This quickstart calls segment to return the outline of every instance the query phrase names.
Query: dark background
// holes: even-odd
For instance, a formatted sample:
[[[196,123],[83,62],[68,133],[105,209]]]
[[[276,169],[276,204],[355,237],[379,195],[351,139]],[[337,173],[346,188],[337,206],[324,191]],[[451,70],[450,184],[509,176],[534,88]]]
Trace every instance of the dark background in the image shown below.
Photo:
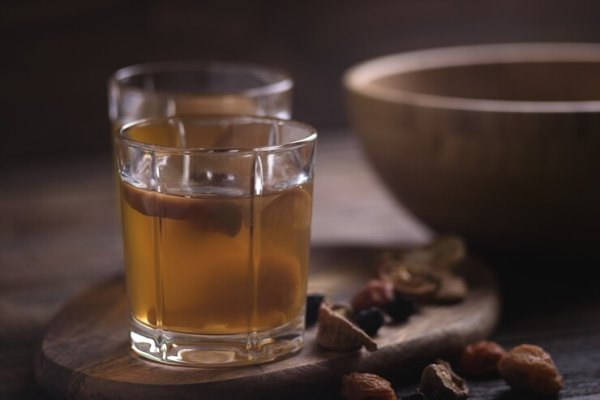
[[[71,155],[85,155],[109,150],[106,92],[106,80],[114,69],[135,63],[163,60],[213,60],[251,61],[281,67],[289,71],[296,80],[294,117],[315,124],[320,129],[345,126],[345,119],[340,82],[343,71],[354,63],[376,56],[412,49],[461,44],[520,41],[600,41],[600,1],[469,0],[379,0],[375,1],[355,0],[334,1],[314,0],[291,1],[271,0],[85,0],[4,0],[0,6],[0,44],[3,56],[0,68],[2,79],[0,162],[5,167],[15,159],[26,160]]]
[[[193,0],[0,0],[0,174],[1,179],[0,210],[4,211],[0,235],[0,398],[44,399],[33,382],[32,361],[49,319],[70,296],[120,268],[120,251],[110,167],[106,80],[115,69],[135,63],[163,60],[225,60],[258,62],[287,69],[296,79],[294,116],[315,125],[323,135],[346,125],[340,82],[343,71],[354,63],[373,57],[408,50],[450,45],[499,42],[540,41],[600,42],[600,1],[575,0]],[[508,256],[494,260],[503,288],[504,319],[496,339],[510,346],[524,341],[539,343],[554,355],[569,381],[564,398],[599,394],[600,302],[597,282],[587,277],[598,268],[598,262],[554,260],[554,265]],[[476,384],[474,397],[511,400],[500,380]],[[84,158],[75,163],[65,158]],[[38,164],[28,172],[26,166]]]

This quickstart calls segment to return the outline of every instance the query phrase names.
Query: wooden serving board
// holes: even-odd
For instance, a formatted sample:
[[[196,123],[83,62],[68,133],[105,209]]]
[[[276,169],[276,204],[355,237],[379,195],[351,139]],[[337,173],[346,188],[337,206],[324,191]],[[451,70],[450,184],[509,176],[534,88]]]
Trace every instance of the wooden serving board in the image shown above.
[[[282,360],[257,366],[207,369],[163,365],[139,358],[128,348],[128,311],[123,278],[119,276],[92,288],[69,302],[50,324],[42,343],[35,367],[36,379],[48,394],[56,398],[81,399],[189,399],[330,398],[338,392],[340,377],[346,373],[356,371],[377,373],[394,380],[436,358],[454,355],[465,343],[489,336],[499,316],[499,299],[493,273],[479,261],[469,261],[465,270],[470,289],[466,300],[456,305],[424,307],[404,324],[383,326],[376,339],[380,349],[372,354],[365,350],[343,353],[321,350],[315,342],[316,328],[307,329],[305,347],[299,354]],[[335,301],[349,301],[353,293],[372,276],[371,266],[379,249],[324,248],[313,250],[309,291],[326,293]]]

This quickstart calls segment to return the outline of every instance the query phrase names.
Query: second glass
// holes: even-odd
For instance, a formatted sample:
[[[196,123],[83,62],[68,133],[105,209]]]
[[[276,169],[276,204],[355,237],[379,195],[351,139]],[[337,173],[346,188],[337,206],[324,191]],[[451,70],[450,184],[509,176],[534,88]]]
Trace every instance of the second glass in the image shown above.
[[[273,68],[253,64],[226,62],[162,62],[129,66],[116,71],[109,81],[109,115],[115,131],[125,123],[147,118],[166,117],[181,115],[246,115],[267,116],[286,119],[291,118],[291,97],[293,81],[286,72]]]

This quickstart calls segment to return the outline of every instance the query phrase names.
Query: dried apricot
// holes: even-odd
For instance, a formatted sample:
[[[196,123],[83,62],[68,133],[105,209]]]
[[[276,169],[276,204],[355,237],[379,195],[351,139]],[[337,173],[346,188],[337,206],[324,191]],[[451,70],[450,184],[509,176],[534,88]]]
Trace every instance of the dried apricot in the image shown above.
[[[491,375],[497,373],[497,366],[499,361],[506,353],[503,347],[496,343],[497,342],[481,340],[470,344],[465,347],[461,356],[461,367],[465,374],[471,377],[479,377]]]
[[[396,400],[397,398],[393,389],[389,381],[375,374],[363,373],[352,373],[342,377],[342,386],[341,395],[343,399],[350,400]]]
[[[498,370],[502,378],[515,390],[524,391],[547,396],[554,395],[562,389],[563,383],[562,378],[550,355],[538,346],[527,344],[523,344],[516,347],[504,355],[498,364]]]

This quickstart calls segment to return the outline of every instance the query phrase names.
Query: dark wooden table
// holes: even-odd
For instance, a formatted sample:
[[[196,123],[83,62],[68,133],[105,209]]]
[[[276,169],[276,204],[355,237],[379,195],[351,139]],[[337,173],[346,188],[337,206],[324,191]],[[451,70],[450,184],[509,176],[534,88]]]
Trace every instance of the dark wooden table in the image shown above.
[[[69,298],[97,282],[120,272],[122,268],[121,251],[110,157],[81,155],[75,158],[46,160],[0,171],[2,219],[0,223],[0,399],[45,399],[32,375],[32,360],[47,323]],[[592,275],[599,266],[598,262],[577,259],[556,261],[550,253],[545,261],[526,259],[515,255],[498,254],[487,257],[497,270],[504,296],[504,314],[494,338],[508,347],[525,342],[541,345],[552,354],[565,379],[565,386],[560,399],[600,399],[600,290]],[[322,134],[319,150],[313,225],[313,242],[315,246],[386,246],[415,244],[427,240],[431,233],[399,206],[376,178],[360,151],[355,139],[341,131]],[[500,380],[471,382],[472,399],[511,399],[530,398],[512,394]],[[398,392],[401,397],[414,391],[418,378],[417,372],[401,371],[398,377]]]

